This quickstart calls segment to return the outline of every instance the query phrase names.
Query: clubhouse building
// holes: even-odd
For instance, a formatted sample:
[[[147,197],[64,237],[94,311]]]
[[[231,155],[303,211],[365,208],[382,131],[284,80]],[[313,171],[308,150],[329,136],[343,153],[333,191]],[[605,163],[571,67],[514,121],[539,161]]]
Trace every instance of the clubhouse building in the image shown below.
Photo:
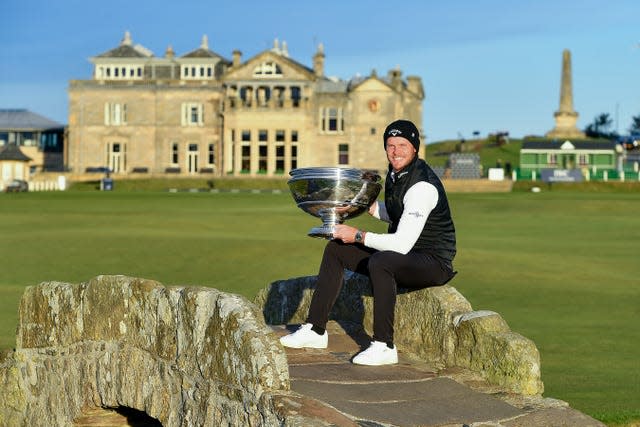
[[[355,77],[347,81],[325,75],[325,55],[323,46],[319,44],[309,67],[290,57],[286,43],[275,41],[273,47],[245,60],[237,49],[229,60],[210,49],[208,38],[204,36],[199,47],[178,57],[169,45],[162,57],[156,57],[151,51],[134,43],[128,31],[118,46],[91,58],[94,67],[91,80],[71,80],[69,87],[69,115],[66,164],[74,175],[107,168],[116,176],[286,176],[293,168],[319,166],[343,166],[385,171],[387,162],[382,152],[381,136],[386,125],[397,118],[411,119],[421,129],[424,92],[420,77],[412,76],[403,77],[400,69],[395,69],[380,77],[374,70],[367,77]]]

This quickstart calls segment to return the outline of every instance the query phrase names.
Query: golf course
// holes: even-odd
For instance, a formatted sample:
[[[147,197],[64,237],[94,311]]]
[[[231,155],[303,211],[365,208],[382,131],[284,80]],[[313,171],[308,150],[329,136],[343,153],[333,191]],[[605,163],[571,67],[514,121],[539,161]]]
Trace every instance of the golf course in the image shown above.
[[[566,401],[573,407],[613,426],[640,419],[640,263],[637,258],[640,239],[640,191],[582,191],[544,186],[540,192],[518,191],[507,193],[452,193],[449,198],[457,233],[458,254],[454,264],[458,274],[450,284],[460,291],[476,310],[492,310],[500,313],[511,329],[533,340],[540,349],[545,395]],[[297,209],[288,191],[262,192],[119,191],[116,183],[116,191],[78,191],[0,194],[0,349],[14,348],[20,296],[25,287],[47,281],[79,283],[102,274],[118,274],[157,280],[166,285],[208,286],[254,299],[256,292],[276,280],[316,274],[325,241],[308,237],[306,232],[321,221]],[[348,222],[365,230],[384,232],[386,225],[365,214]]]

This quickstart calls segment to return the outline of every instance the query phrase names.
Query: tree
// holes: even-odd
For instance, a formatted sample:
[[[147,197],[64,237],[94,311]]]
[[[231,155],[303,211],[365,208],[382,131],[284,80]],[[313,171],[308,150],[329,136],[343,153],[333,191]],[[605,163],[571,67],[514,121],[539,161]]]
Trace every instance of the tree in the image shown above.
[[[613,121],[608,113],[602,113],[595,117],[594,121],[585,128],[585,133],[588,137],[597,138],[613,138],[617,136],[617,133],[614,131],[608,131],[613,123]]]
[[[638,115],[632,117],[632,124],[630,128],[629,127],[629,132],[632,134],[640,134],[640,115]]]

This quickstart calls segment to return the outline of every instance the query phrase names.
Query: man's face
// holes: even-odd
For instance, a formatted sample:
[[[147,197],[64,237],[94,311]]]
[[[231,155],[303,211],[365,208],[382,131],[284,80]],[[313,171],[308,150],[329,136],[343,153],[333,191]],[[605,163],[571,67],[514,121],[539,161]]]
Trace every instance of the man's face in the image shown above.
[[[397,136],[395,137],[392,136],[387,139],[386,148],[386,152],[388,160],[395,172],[398,172],[411,163],[416,154],[416,150],[410,142],[406,138]]]

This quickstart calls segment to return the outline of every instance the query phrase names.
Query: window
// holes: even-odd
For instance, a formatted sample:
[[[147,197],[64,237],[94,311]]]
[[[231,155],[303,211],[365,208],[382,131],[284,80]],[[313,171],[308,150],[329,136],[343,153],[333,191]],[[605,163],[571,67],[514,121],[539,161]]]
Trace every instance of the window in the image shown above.
[[[291,142],[297,142],[298,140],[298,131],[296,130],[292,130],[291,133]]]
[[[21,132],[18,134],[19,138],[19,145],[26,146],[36,146],[37,142],[34,138],[35,134],[32,132]]]
[[[261,78],[270,77],[282,77],[282,71],[279,65],[271,61],[263,62],[254,68],[253,75],[255,77]]]
[[[294,86],[290,88],[291,94],[292,106],[294,107],[298,107],[300,106],[301,92],[300,87]]]
[[[172,166],[177,167],[179,162],[179,154],[178,147],[179,149],[178,143],[172,143],[171,150],[171,155],[170,162]]]
[[[253,94],[253,88],[248,86],[245,86],[240,88],[240,97],[242,101],[243,106],[248,107],[252,106]]]
[[[274,86],[274,92],[275,106],[280,108],[284,106],[285,87],[280,86],[276,86],[275,88]]]
[[[241,173],[248,173],[250,172],[251,160],[251,147],[247,145],[245,145],[241,147]]]
[[[125,125],[127,122],[127,105],[118,103],[105,103],[104,110],[104,124],[107,126],[116,126]]]
[[[267,145],[260,145],[259,147],[258,172],[263,174],[267,172],[267,159],[268,149]]]
[[[582,166],[588,165],[588,155],[586,154],[579,154],[578,157],[578,163],[581,167]]]
[[[297,161],[298,151],[298,147],[294,145],[295,146],[291,146],[291,169],[293,169],[297,168]]]
[[[211,65],[203,64],[195,64],[193,65],[183,65],[181,68],[181,79],[188,80],[205,80],[212,77],[213,73],[213,69]]]
[[[285,131],[283,130],[276,130],[276,134],[275,138],[276,142],[284,142],[285,140]]]
[[[208,159],[208,165],[212,166],[215,165],[215,145],[213,144],[208,144],[208,156],[207,161]]]
[[[202,103],[182,103],[182,126],[201,126],[204,124],[203,105]]]
[[[131,80],[135,79],[139,80],[142,79],[143,67],[139,65],[135,65],[131,64],[122,66],[120,65],[117,66],[113,64],[103,64],[95,68],[95,78],[98,79],[123,80]]]
[[[269,101],[271,97],[271,90],[269,87],[261,86],[257,88],[257,93],[256,91],[258,105],[261,107],[267,107]]]
[[[344,124],[342,110],[341,108],[327,107],[321,109],[321,133],[342,133],[344,129]]]
[[[557,163],[557,154],[555,153],[548,153],[547,156],[547,164],[552,165],[556,165]]]
[[[262,130],[259,130],[259,141],[264,142],[268,141],[268,131],[264,129],[260,129]]]
[[[241,136],[241,140],[245,142],[251,141],[251,131],[249,130],[243,130]]]
[[[376,128],[372,127],[370,129],[370,135],[375,135],[376,133]]]
[[[285,149],[284,145],[277,145],[275,148],[275,155],[276,153],[275,162],[275,167],[276,173],[284,173],[285,165]]]
[[[343,165],[348,165],[349,163],[349,148],[348,144],[339,144],[338,149],[338,164]]]

